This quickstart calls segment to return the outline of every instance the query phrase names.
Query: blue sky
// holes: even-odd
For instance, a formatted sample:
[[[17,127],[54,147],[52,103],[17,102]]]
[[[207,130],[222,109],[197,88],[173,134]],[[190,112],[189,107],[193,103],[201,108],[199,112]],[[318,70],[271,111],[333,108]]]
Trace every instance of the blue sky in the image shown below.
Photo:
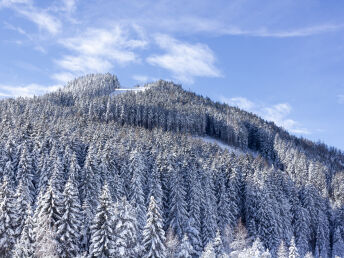
[[[86,1],[68,0],[53,1],[13,0],[0,0],[0,97],[29,96],[54,90],[76,76],[98,72],[110,72],[116,74],[124,87],[151,81],[162,78],[180,83],[186,88],[213,99],[235,105],[257,114],[282,126],[294,134],[321,141],[344,150],[344,2],[331,0],[323,1],[254,0],[218,1],[191,0],[187,1],[102,1],[90,0]]]

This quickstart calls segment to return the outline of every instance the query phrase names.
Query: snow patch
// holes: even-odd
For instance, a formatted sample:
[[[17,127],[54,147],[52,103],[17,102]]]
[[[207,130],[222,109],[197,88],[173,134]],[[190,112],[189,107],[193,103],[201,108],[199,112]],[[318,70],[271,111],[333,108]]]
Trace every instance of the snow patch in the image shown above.
[[[250,154],[255,157],[258,155],[256,152],[249,150],[245,151],[237,147],[231,146],[221,141],[208,136],[204,137],[197,137],[195,138],[200,139],[208,143],[215,144],[219,146],[220,148],[225,149],[236,154],[237,155],[241,155]]]
[[[110,92],[110,96],[118,95],[124,93],[128,92],[132,92],[136,93],[139,92],[143,92],[150,88],[150,85],[146,85],[148,86],[133,88],[121,88],[115,89],[115,91],[111,93]]]

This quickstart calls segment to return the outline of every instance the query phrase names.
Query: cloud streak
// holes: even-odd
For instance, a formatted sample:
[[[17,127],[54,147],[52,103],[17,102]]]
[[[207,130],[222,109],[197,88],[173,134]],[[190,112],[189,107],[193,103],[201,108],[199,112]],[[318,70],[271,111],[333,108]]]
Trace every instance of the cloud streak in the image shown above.
[[[42,95],[42,94],[54,91],[61,87],[61,85],[46,86],[37,84],[29,84],[27,85],[20,85],[22,86],[14,85],[0,85],[0,96],[5,97],[20,97],[18,96],[25,97],[31,97],[35,95]]]
[[[311,133],[308,129],[301,126],[300,123],[290,118],[289,116],[293,108],[287,103],[280,103],[275,105],[269,106],[268,105],[255,103],[243,97],[228,98],[220,97],[221,101],[229,105],[238,107],[247,111],[258,114],[266,120],[273,121],[276,125],[280,126],[293,133],[298,134],[307,135]]]
[[[58,42],[73,54],[69,55],[66,55],[55,61],[57,65],[65,70],[65,71],[74,73],[103,72],[109,71],[113,67],[115,63],[122,65],[138,61],[139,57],[135,54],[133,50],[139,48],[144,48],[148,43],[142,38],[132,39],[132,36],[129,31],[125,31],[121,26],[114,26],[113,28],[107,29],[98,29],[94,28],[88,29],[85,33],[71,38],[62,39]],[[54,76],[57,77],[56,73]]]
[[[173,77],[183,82],[190,83],[194,83],[194,77],[220,77],[221,75],[219,69],[215,67],[215,57],[210,48],[206,45],[198,43],[196,44],[192,44],[180,41],[167,35],[160,34],[155,37],[155,41],[160,48],[166,51],[166,53],[161,55],[151,55],[146,60],[149,64],[161,67],[173,73]]]
[[[0,4],[0,6],[10,8],[37,25],[41,29],[46,31],[53,35],[55,35],[61,31],[62,25],[61,21],[57,18],[49,13],[48,11],[41,9],[35,7],[32,1],[26,0],[3,0]]]

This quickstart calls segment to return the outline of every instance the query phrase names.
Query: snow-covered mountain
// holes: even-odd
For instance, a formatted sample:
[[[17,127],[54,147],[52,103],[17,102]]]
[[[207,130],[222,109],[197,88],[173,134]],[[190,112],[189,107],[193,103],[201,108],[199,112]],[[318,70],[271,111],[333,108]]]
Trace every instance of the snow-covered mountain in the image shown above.
[[[136,88],[122,88],[114,74],[96,74],[78,78],[59,91],[33,98],[4,99],[0,101],[0,177],[2,186],[0,192],[0,257],[7,257],[335,257],[344,257],[344,154],[340,150],[293,136],[273,123],[264,120],[255,115],[184,90],[182,86],[162,80]]]

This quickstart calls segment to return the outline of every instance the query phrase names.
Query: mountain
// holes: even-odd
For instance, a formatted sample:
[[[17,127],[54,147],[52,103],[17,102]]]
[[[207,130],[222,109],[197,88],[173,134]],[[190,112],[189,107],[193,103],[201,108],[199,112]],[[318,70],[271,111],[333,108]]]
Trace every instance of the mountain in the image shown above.
[[[92,74],[75,79],[62,89],[39,97],[0,100],[0,176],[2,186],[0,192],[0,257],[286,257],[325,257],[344,256],[344,153],[338,149],[293,136],[283,129],[248,112],[216,102],[185,90],[179,85],[161,80],[133,90],[122,89],[116,76],[109,74]]]

